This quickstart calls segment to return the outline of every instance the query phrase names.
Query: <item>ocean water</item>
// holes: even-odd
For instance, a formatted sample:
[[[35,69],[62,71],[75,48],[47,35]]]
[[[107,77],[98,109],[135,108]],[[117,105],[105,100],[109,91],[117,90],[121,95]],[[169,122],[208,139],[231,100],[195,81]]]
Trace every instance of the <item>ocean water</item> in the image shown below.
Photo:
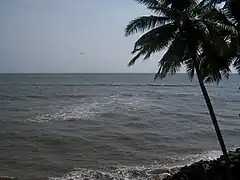
[[[1,74],[0,79],[0,176],[29,179],[76,180],[93,180],[97,179],[104,180],[136,180],[161,178],[168,173],[174,172],[177,167],[203,159],[212,159],[218,157],[221,153],[207,109],[197,81],[190,82],[186,74],[178,74],[163,80],[153,81],[154,74]],[[228,149],[233,149],[240,146],[240,100],[239,75],[231,75],[229,80],[222,80],[219,85],[209,83],[207,87]]]

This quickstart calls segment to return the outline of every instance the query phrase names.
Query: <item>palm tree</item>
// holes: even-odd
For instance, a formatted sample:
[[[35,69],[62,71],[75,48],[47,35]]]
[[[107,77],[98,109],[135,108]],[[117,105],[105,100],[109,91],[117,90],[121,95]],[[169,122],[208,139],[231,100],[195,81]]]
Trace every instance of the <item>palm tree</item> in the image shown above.
[[[240,0],[203,0],[202,3],[207,6],[217,5],[220,4],[224,4],[223,6],[224,8],[228,8],[230,9],[233,16],[234,16],[240,26]]]
[[[234,43],[233,39],[237,39],[237,32],[234,25],[226,18],[224,13],[219,11],[216,7],[206,8],[202,7],[201,3],[197,3],[197,0],[186,0],[185,7],[177,6],[176,0],[135,0],[140,3],[145,4],[149,10],[156,14],[156,15],[138,17],[130,22],[127,26],[125,31],[125,35],[128,36],[138,32],[146,32],[135,43],[132,54],[136,54],[128,65],[132,66],[142,55],[144,60],[149,59],[151,55],[167,48],[167,52],[163,56],[159,62],[159,69],[155,77],[162,79],[168,74],[174,75],[182,66],[186,66],[187,72],[192,81],[195,72],[210,114],[225,160],[226,164],[230,164],[225,145],[214,111],[211,101],[204,83],[204,80],[218,82],[224,74],[227,78],[230,71],[229,66],[235,57],[233,53],[230,53],[231,47]]]

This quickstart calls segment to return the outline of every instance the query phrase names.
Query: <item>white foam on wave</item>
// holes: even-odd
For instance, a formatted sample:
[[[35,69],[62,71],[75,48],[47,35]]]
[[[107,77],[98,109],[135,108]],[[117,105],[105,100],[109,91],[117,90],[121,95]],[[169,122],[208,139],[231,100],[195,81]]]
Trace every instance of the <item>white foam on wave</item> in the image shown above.
[[[110,168],[110,170],[97,170],[82,168],[76,169],[69,173],[61,177],[52,177],[48,179],[51,180],[147,180],[161,180],[168,175],[170,175],[178,171],[181,167],[185,165],[189,165],[195,162],[202,160],[212,160],[217,158],[221,155],[221,151],[207,151],[202,153],[198,154],[189,155],[184,157],[178,157],[177,159],[179,160],[178,164],[160,164],[156,162],[150,166],[146,166],[128,167],[127,166],[123,167],[123,166],[115,168]],[[184,164],[183,161],[188,161]]]
[[[160,180],[170,174],[170,172],[168,169],[164,168],[153,169],[149,167],[120,167],[110,171],[106,170],[97,170],[81,168],[73,170],[73,171],[67,174],[62,177],[54,177],[48,179],[50,180],[147,180],[145,179],[152,180],[156,180],[156,179]]]
[[[194,96],[198,97],[203,98],[202,92],[200,91],[198,92],[183,92],[169,93],[170,94],[178,96],[190,96],[190,97]],[[216,98],[218,99],[222,98],[222,95],[218,93],[214,92],[209,92],[209,96],[212,98]]]
[[[43,114],[41,114],[33,118],[28,118],[28,121],[35,122],[43,123],[51,121],[63,121],[71,119],[90,119],[94,117],[98,114],[102,112],[101,105],[100,107],[98,102],[93,102],[91,103],[84,103],[80,105],[72,105],[66,106],[60,109],[61,108],[55,107],[54,110],[53,108],[51,113]]]
[[[202,160],[213,160],[219,157],[221,157],[219,156],[223,153],[220,151],[208,151],[198,154],[193,154],[186,156],[182,158],[182,161],[187,162],[187,164],[189,164]]]
[[[50,112],[51,113],[41,114],[34,117],[30,117],[26,120],[29,121],[33,122],[44,123],[54,121],[65,121],[71,119],[81,119],[90,120],[97,117],[102,113],[107,113],[116,112],[116,110],[121,110],[121,109],[125,112],[148,107],[151,104],[147,104],[145,100],[138,97],[122,98],[118,95],[114,95],[112,96],[104,97],[96,101],[89,102],[85,102],[80,104],[66,105],[63,107],[59,106],[59,105],[55,107],[51,107]]]

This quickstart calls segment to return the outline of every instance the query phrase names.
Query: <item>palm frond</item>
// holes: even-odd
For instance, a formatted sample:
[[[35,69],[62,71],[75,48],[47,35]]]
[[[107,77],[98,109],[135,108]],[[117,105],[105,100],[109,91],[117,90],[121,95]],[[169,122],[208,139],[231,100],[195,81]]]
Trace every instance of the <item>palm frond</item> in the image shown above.
[[[158,44],[155,40],[155,42],[151,42],[141,47],[138,51],[134,52],[134,53],[138,52],[128,64],[128,66],[133,66],[131,65],[135,64],[136,60],[138,60],[141,56],[145,56],[143,58],[143,60],[147,60],[151,55],[162,50],[162,49],[168,45],[168,43],[167,41],[165,45],[166,46]]]
[[[219,82],[222,78],[221,73],[219,72],[215,73],[211,73],[213,74],[206,73],[207,75],[204,74],[201,76],[205,77],[204,80],[205,83],[211,83],[216,82],[218,85]],[[206,69],[205,70],[206,72]]]
[[[132,54],[138,53],[137,54],[131,61],[130,61],[128,65],[131,66],[136,62],[136,60],[143,56],[143,60],[149,59],[151,55],[162,50],[167,47],[168,47],[169,44],[175,36],[175,32],[177,29],[177,27],[173,24],[169,23],[169,24],[164,25],[154,29],[148,32],[138,39],[135,44],[134,49],[132,52]]]
[[[167,41],[168,43],[172,37],[173,38],[177,29],[177,28],[174,24],[170,23],[156,28],[152,30],[151,30],[142,36],[136,41],[133,52],[134,52],[140,47],[150,43],[154,41],[160,45],[161,47],[161,44],[165,45]]]
[[[209,36],[204,36],[204,34],[203,33],[201,38],[202,40],[202,48],[205,54],[205,56],[213,57],[213,58],[217,57],[220,59],[224,57],[226,57],[229,52],[230,48],[229,49],[229,44],[225,35],[223,37],[223,32],[225,29],[220,27],[214,24],[214,23],[212,24],[208,22],[204,22],[209,32]],[[230,32],[226,33],[229,34],[229,33]]]
[[[207,83],[212,82],[214,82],[219,83],[219,82],[222,78],[223,75],[225,78],[229,78],[229,73],[231,72],[230,65],[231,64],[221,65],[222,62],[219,62],[216,60],[213,61],[211,58],[211,63],[207,62],[207,61],[202,63],[200,68],[201,68],[202,75]]]
[[[237,23],[235,22],[234,18],[230,12],[229,9],[218,9],[214,7],[205,9],[204,13],[203,11],[202,19],[220,26],[221,24],[223,27],[225,26],[233,31],[236,27]]]
[[[130,21],[125,30],[125,36],[129,36],[140,31],[141,32],[143,32],[147,30],[152,29],[163,24],[164,24],[169,21],[169,17],[160,16],[156,16],[150,15],[152,16],[142,16],[135,19],[131,21]]]
[[[185,49],[184,60],[184,66],[185,64],[186,71],[188,75],[190,80],[191,80],[191,82],[194,77],[195,68],[193,60],[192,60],[190,52],[189,53],[188,49]]]
[[[202,75],[205,79],[205,82],[216,82],[218,83],[221,79],[223,74],[227,79],[228,77],[230,72],[231,72],[230,66],[232,63],[232,59],[233,59],[230,55],[232,54],[228,54],[228,51],[224,52],[221,57],[216,53],[212,52],[212,54],[207,54],[210,52],[205,50],[205,51],[202,52],[200,67],[202,74]],[[228,48],[227,50],[229,50]]]
[[[135,42],[133,51],[131,52],[135,55],[128,65],[131,66],[142,56],[144,60],[149,59],[151,55],[164,49],[167,47],[167,51],[163,56],[159,62],[159,69],[155,77],[162,79],[168,74],[174,75],[182,65],[185,65],[189,78],[192,80],[194,76],[195,68],[199,68],[201,74],[205,80],[205,82],[219,82],[222,78],[222,76],[228,77],[230,72],[230,66],[234,61],[233,65],[240,74],[240,28],[236,27],[237,23],[229,9],[220,7],[218,4],[227,0],[203,0],[200,2],[196,0],[184,0],[184,2],[177,0],[135,0],[138,2],[147,6],[147,8],[156,14],[156,16],[146,16],[140,17],[130,22],[126,28],[125,35],[128,36],[138,32],[143,32],[148,31]]]
[[[231,69],[229,67],[226,69],[222,70],[222,72],[221,72],[226,79],[229,79],[229,76],[231,72]]]
[[[184,43],[181,38],[182,38],[179,34],[173,41],[168,50],[163,56],[161,60],[159,62],[159,69],[155,76],[155,79],[159,78],[162,79],[169,73],[172,75],[176,73],[180,68],[182,64],[182,61],[184,57],[185,47]]]
[[[156,6],[161,2],[158,0],[134,0],[141,4],[143,4],[147,6]]]
[[[128,66],[131,66],[135,64],[136,60],[140,58],[141,55],[145,54],[143,47],[137,54],[137,55],[134,56],[128,64]]]
[[[240,55],[238,55],[235,59],[233,65],[233,67],[235,67],[239,75],[240,73]]]
[[[194,64],[192,60],[188,60],[188,62],[186,62],[186,71],[190,80],[192,81],[194,77],[194,75],[195,69]]]
[[[226,2],[228,1],[226,0],[203,0],[199,3],[203,6],[217,6],[215,5],[223,3],[228,4]]]
[[[173,17],[177,12],[176,11],[165,4],[160,4],[156,6],[149,6],[148,9],[152,11],[152,12],[156,14],[160,14],[160,15],[162,14],[169,17]]]
[[[168,5],[169,7],[169,4],[171,8],[178,11],[182,11],[192,7],[196,5],[197,4],[197,0],[182,0],[184,1],[176,0],[162,0],[162,3]]]
[[[197,21],[193,21],[193,22],[196,27],[200,32],[202,36],[202,37],[207,38],[210,36],[210,32],[207,25],[202,21],[200,20],[195,20]]]

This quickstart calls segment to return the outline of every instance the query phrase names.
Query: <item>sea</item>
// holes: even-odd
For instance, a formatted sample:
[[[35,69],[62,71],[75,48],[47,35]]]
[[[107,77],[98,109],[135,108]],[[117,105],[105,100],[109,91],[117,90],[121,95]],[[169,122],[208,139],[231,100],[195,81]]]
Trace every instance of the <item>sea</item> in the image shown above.
[[[209,114],[197,80],[190,81],[186,74],[178,74],[170,76],[163,80],[154,80],[154,74],[0,74],[0,177],[6,177],[15,179],[38,180],[42,179],[55,180],[152,180],[161,179],[165,176],[172,173],[182,166],[201,160],[210,160],[221,156],[221,151]],[[218,84],[214,83],[206,85],[228,150],[232,150],[240,146],[240,102],[239,75],[231,74],[229,79],[224,79]]]

